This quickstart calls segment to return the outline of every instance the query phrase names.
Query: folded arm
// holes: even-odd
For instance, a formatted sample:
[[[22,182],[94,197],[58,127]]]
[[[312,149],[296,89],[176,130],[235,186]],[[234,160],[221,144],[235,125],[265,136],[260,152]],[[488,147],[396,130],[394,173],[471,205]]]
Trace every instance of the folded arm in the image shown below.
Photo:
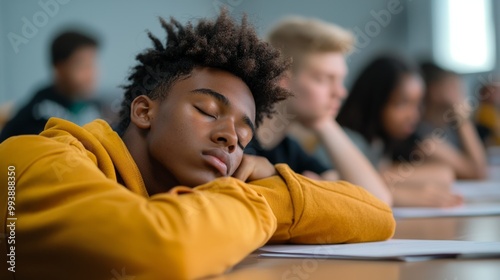
[[[280,175],[251,182],[250,186],[265,197],[270,205],[278,221],[278,227],[270,242],[286,242],[306,244],[347,243],[375,241],[389,239],[393,235],[395,228],[395,222],[390,207],[362,188],[342,181],[333,182],[323,181],[316,181],[295,173],[286,164],[279,164],[275,166]]]

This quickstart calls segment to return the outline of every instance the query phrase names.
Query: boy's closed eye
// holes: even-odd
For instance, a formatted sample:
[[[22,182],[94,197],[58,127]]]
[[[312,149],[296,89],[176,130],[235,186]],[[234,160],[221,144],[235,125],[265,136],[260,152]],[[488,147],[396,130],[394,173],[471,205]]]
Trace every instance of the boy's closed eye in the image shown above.
[[[204,115],[211,118],[216,119],[214,120],[218,119],[218,118],[217,114],[209,113],[205,110],[200,108],[201,107],[195,106],[194,107],[195,109],[203,115]]]
[[[198,112],[204,116],[214,120],[217,120],[219,117],[219,113],[215,112],[212,112],[212,110],[206,109],[202,109],[202,106],[197,105],[193,105],[193,106]],[[238,140],[237,145],[243,150],[244,150],[246,145],[243,145],[241,141],[240,140],[245,137],[239,137],[241,136],[237,135]],[[250,140],[246,141],[247,144],[251,139],[250,137]]]

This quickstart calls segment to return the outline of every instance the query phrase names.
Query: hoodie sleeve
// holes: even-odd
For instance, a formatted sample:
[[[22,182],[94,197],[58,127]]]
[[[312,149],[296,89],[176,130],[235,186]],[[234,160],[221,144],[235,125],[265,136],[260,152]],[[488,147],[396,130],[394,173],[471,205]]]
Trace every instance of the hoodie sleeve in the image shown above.
[[[278,221],[278,227],[270,242],[276,243],[285,242],[304,244],[350,243],[386,240],[391,238],[395,230],[395,222],[390,207],[362,188],[343,181],[332,182],[324,181],[316,181],[295,173],[285,164],[277,164],[276,168],[279,175],[257,181],[251,182],[252,188],[263,195],[271,206]]]
[[[233,178],[222,178],[194,189],[179,187],[169,192],[146,198],[135,194],[113,180],[106,178],[87,151],[79,149],[72,144],[36,136],[24,136],[10,139],[0,145],[1,164],[0,181],[4,184],[7,180],[7,166],[14,166],[16,179],[15,231],[15,279],[130,279],[124,276],[140,279],[178,279],[195,278],[222,273],[269,240],[276,227],[276,219],[264,197],[244,183]],[[14,275],[7,270],[5,246],[1,246],[1,279],[11,279]],[[6,229],[7,188],[2,188],[1,195],[2,231]]]

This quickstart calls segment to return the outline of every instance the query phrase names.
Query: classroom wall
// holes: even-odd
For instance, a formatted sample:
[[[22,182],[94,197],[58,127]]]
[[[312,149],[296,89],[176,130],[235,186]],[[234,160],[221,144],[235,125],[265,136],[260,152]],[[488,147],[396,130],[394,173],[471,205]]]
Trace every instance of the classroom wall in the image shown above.
[[[109,0],[105,1],[93,0],[80,1],[72,0],[46,0],[16,1],[0,0],[1,19],[0,38],[1,63],[0,68],[0,102],[11,100],[21,102],[32,94],[34,90],[45,84],[50,82],[51,72],[48,55],[49,45],[56,31],[69,26],[83,26],[100,37],[102,45],[100,52],[100,65],[101,77],[100,89],[103,94],[111,94],[120,92],[117,86],[124,83],[129,69],[134,63],[134,58],[137,53],[150,45],[144,30],[148,29],[162,37],[164,33],[159,24],[157,17],[162,16],[166,17],[173,16],[183,21],[194,18],[213,16],[216,12],[211,2],[204,0],[151,0],[145,1],[123,0]],[[7,38],[7,33],[12,32],[22,36],[23,16],[32,22],[34,15],[44,11],[40,4],[49,2],[58,3],[59,10],[52,8],[55,12],[48,18],[47,23],[38,29],[26,44],[21,44],[16,52]]]
[[[0,39],[0,105],[4,103],[7,99],[6,94],[6,87],[5,70],[7,66],[6,67],[5,58],[5,53],[3,41],[4,34],[7,34],[4,32],[5,20],[6,17],[4,15],[6,11],[4,4],[4,0],[0,1],[0,34],[2,34],[2,39]]]
[[[160,36],[164,34],[158,24],[157,16],[174,16],[183,21],[190,19],[215,15],[217,10],[221,6],[228,8],[233,15],[238,16],[243,12],[248,13],[251,22],[256,25],[259,34],[264,36],[271,26],[282,17],[291,14],[298,14],[311,17],[317,17],[340,25],[353,31],[359,39],[354,52],[349,58],[350,74],[347,80],[348,86],[367,62],[378,53],[391,51],[404,52],[420,57],[430,53],[432,45],[431,24],[431,0],[338,0],[334,1],[314,0],[307,1],[299,0],[266,1],[262,0],[154,0],[142,1],[126,0],[122,1],[116,0],[99,1],[95,0],[80,1],[72,0],[42,0],[18,1],[0,0],[0,104],[10,100],[19,104],[32,94],[36,89],[50,81],[51,73],[48,60],[48,46],[55,32],[66,26],[75,25],[82,25],[97,34],[102,40],[100,55],[101,80],[100,87],[101,94],[120,95],[119,85],[124,83],[128,70],[134,63],[134,56],[141,50],[150,45],[144,30],[149,29]],[[50,16],[46,24],[38,29],[28,43],[19,45],[19,52],[15,52],[6,35],[10,32],[22,35],[23,16],[32,21],[34,15],[44,10],[39,3],[45,3],[59,1],[59,10]],[[482,73],[464,76],[471,89]],[[496,15],[500,14],[500,2],[494,1]],[[496,32],[497,46],[500,45],[500,28]],[[500,52],[497,56],[497,71],[500,71]],[[500,26],[500,19],[495,15],[496,26]]]
[[[500,2],[498,1],[493,1],[494,13],[493,20],[494,18],[494,24],[496,27],[495,33],[496,37],[497,54],[496,59],[497,57],[496,68],[496,72],[500,72],[500,16],[499,18],[500,12]]]
[[[407,38],[408,52],[418,58],[426,58],[431,56],[432,52],[433,37],[432,34],[433,27],[432,26],[433,22],[431,4],[432,6],[432,0],[422,0],[412,3],[412,8],[408,10],[408,23]]]
[[[236,4],[233,10],[247,12],[251,20],[256,24],[259,34],[264,36],[272,25],[284,16],[292,14],[319,18],[323,20],[335,23],[345,28],[352,30],[358,39],[354,53],[350,56],[348,61],[351,75],[348,76],[347,82],[348,86],[360,70],[376,53],[393,51],[402,52],[407,49],[407,11],[412,3],[404,0],[338,0],[334,1],[314,0],[305,1],[301,0],[273,1],[257,0],[233,0]],[[391,18],[383,16],[389,14]]]
[[[428,56],[431,54],[433,41],[432,32],[432,2],[437,0],[421,0],[412,2],[412,9],[408,9],[408,50],[413,54],[417,56]],[[493,14],[494,24],[497,28],[495,31],[497,48],[496,63],[496,71],[500,70],[500,27],[500,19],[498,16],[500,13],[500,1],[492,0],[493,8]]]
[[[500,72],[500,16],[499,18],[500,12],[500,2],[498,1],[493,1],[494,13],[493,20],[494,18],[494,24],[496,28],[495,32],[496,38],[497,54],[496,59],[497,57],[496,68],[496,72]]]
[[[437,0],[419,0],[412,3],[412,9],[408,9],[408,52],[413,56],[417,58],[432,58],[432,47],[434,38],[432,32],[433,28],[432,23],[432,2]],[[496,26],[495,34],[496,44],[496,67],[490,72],[476,73],[466,74],[462,75],[466,86],[468,90],[468,94],[473,97],[477,97],[479,86],[486,81],[490,81],[492,78],[491,72],[500,73],[500,18],[497,16],[500,15],[500,1],[492,0],[494,25]]]

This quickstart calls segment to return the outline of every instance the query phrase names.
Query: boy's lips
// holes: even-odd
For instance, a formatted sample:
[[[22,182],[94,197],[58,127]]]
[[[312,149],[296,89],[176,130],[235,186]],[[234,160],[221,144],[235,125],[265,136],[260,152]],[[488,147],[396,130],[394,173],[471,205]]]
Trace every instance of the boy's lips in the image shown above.
[[[214,149],[207,150],[202,152],[203,157],[206,162],[217,169],[223,176],[228,176],[228,174],[231,169],[231,163],[228,154],[220,149],[216,148]]]

